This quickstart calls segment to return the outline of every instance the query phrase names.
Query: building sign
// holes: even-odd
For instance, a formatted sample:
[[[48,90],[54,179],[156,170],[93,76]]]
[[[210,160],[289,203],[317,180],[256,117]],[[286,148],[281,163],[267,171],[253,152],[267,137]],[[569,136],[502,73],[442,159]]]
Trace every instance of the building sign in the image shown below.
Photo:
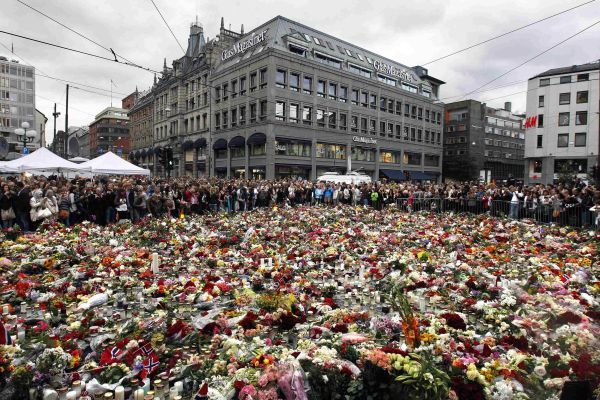
[[[285,145],[275,144],[275,150],[281,152],[285,152],[287,151],[287,147]]]
[[[245,40],[238,42],[231,48],[223,51],[221,56],[222,62],[236,55],[245,53],[248,50],[260,43],[264,42],[267,38],[266,34],[269,29],[264,29],[261,33],[257,34],[253,32],[251,37]]]
[[[373,138],[362,137],[358,136],[353,136],[352,138],[353,142],[356,142],[368,144],[376,144],[377,142],[377,140]]]
[[[385,74],[396,77],[403,81],[410,82],[416,82],[416,80],[412,73],[407,70],[400,70],[394,66],[390,65],[378,60],[373,60],[373,67],[378,71]]]
[[[524,128],[527,129],[532,128],[536,128],[537,126],[537,116],[532,116],[534,117],[528,117],[525,121]]]

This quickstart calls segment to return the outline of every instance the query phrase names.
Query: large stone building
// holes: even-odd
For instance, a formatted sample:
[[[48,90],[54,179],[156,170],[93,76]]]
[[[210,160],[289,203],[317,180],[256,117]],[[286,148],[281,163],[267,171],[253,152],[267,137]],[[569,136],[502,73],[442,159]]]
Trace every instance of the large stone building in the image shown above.
[[[570,66],[548,70],[529,79],[527,97],[527,109],[525,155],[526,160],[525,171],[525,179],[527,183],[551,183],[559,178],[559,173],[572,174],[585,179],[593,166],[598,164],[600,149],[599,135],[600,99],[600,62],[586,64]]]
[[[444,150],[444,178],[462,181],[466,180],[503,181],[510,178],[523,179],[524,153],[524,141],[523,116],[511,113],[511,102],[505,103],[504,109],[493,108],[474,100],[467,100],[446,104],[446,112]]]
[[[108,107],[95,116],[95,120],[89,125],[89,139],[90,157],[94,158],[108,151],[110,151],[121,156],[127,156],[129,153],[130,145],[128,129],[128,121],[127,110],[123,108],[112,107]]]
[[[136,101],[132,106],[128,112],[129,122],[129,132],[131,147],[131,151],[129,154],[129,160],[145,168],[153,169],[154,161],[154,152],[149,150],[153,145],[153,97],[151,92],[141,93]]]
[[[23,152],[23,137],[15,134],[15,129],[21,128],[23,122],[29,123],[29,129],[37,131],[35,103],[35,71],[33,67],[21,64],[17,61],[0,56],[0,160],[10,160],[20,157]],[[31,152],[40,147],[42,136],[38,133],[37,140],[28,139],[27,148]]]
[[[426,68],[406,66],[314,29],[279,16],[247,33],[226,30],[222,19],[219,35],[214,40],[205,40],[203,29],[197,24],[192,24],[187,53],[168,68],[165,61],[162,77],[152,87],[153,113],[153,144],[138,150],[144,165],[153,167],[155,173],[162,173],[154,156],[167,146],[174,150],[175,175],[196,175],[204,173],[218,176],[260,178],[300,177],[313,180],[323,172],[332,170],[361,169],[376,179],[383,178],[402,180],[408,170],[412,179],[436,179],[441,175],[443,109],[438,100],[441,81],[430,76]]]
[[[68,158],[73,158],[77,157],[90,158],[90,146],[89,127],[85,126],[78,127],[69,127],[69,131],[67,145]]]

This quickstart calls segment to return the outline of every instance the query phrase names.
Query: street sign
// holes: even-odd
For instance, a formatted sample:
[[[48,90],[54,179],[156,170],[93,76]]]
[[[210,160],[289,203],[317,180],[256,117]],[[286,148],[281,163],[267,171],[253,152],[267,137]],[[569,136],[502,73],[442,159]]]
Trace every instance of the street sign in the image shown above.
[[[123,149],[119,147],[117,150],[117,155],[122,156],[123,152]]]
[[[25,147],[23,149],[23,155],[28,155],[29,153],[29,148]]]

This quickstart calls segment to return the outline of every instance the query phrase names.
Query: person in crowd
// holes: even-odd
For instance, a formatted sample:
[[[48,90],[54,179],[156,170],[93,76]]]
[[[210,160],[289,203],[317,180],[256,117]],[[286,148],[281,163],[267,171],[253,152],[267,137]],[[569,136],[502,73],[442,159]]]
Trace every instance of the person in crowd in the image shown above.
[[[15,194],[11,187],[7,182],[2,186],[2,190],[0,192],[0,216],[1,220],[2,228],[11,228],[15,222],[16,216],[13,207],[13,205]]]
[[[28,187],[21,181],[16,182],[16,196],[13,197],[12,207],[14,211],[17,223],[23,232],[30,232],[30,227],[31,223],[30,218],[30,205],[31,193]]]
[[[59,194],[58,208],[58,220],[67,227],[71,226],[70,225],[70,218],[71,202],[69,196],[69,192],[65,190]]]

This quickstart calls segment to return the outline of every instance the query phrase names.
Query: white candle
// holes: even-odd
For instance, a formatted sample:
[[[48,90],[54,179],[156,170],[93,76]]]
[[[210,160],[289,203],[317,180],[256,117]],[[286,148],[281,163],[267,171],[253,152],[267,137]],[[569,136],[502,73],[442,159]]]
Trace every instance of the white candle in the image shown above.
[[[158,274],[159,270],[159,257],[158,253],[153,253],[152,256],[151,268],[153,273],[156,274]]]
[[[25,339],[25,329],[21,326],[20,325],[17,329],[17,338],[19,342],[23,342]]]
[[[123,400],[125,399],[124,388],[123,386],[117,386],[115,389],[115,395],[114,399],[117,400]]]
[[[4,305],[2,311],[3,314],[5,315],[9,314],[9,307],[8,305]]]
[[[419,310],[422,312],[424,312],[426,308],[426,299],[423,297],[419,297]]]
[[[37,392],[35,388],[30,388],[29,391],[29,399],[31,400],[35,400],[37,397]]]
[[[43,400],[57,400],[58,398],[58,394],[55,390],[47,388],[43,390]]]
[[[141,387],[140,389],[137,389],[134,393],[134,400],[144,400],[144,391]]]
[[[177,390],[178,394],[182,394],[183,392],[183,381],[176,381],[174,385],[174,388]]]
[[[75,400],[77,399],[77,395],[76,391],[69,391],[66,396],[66,400]]]

